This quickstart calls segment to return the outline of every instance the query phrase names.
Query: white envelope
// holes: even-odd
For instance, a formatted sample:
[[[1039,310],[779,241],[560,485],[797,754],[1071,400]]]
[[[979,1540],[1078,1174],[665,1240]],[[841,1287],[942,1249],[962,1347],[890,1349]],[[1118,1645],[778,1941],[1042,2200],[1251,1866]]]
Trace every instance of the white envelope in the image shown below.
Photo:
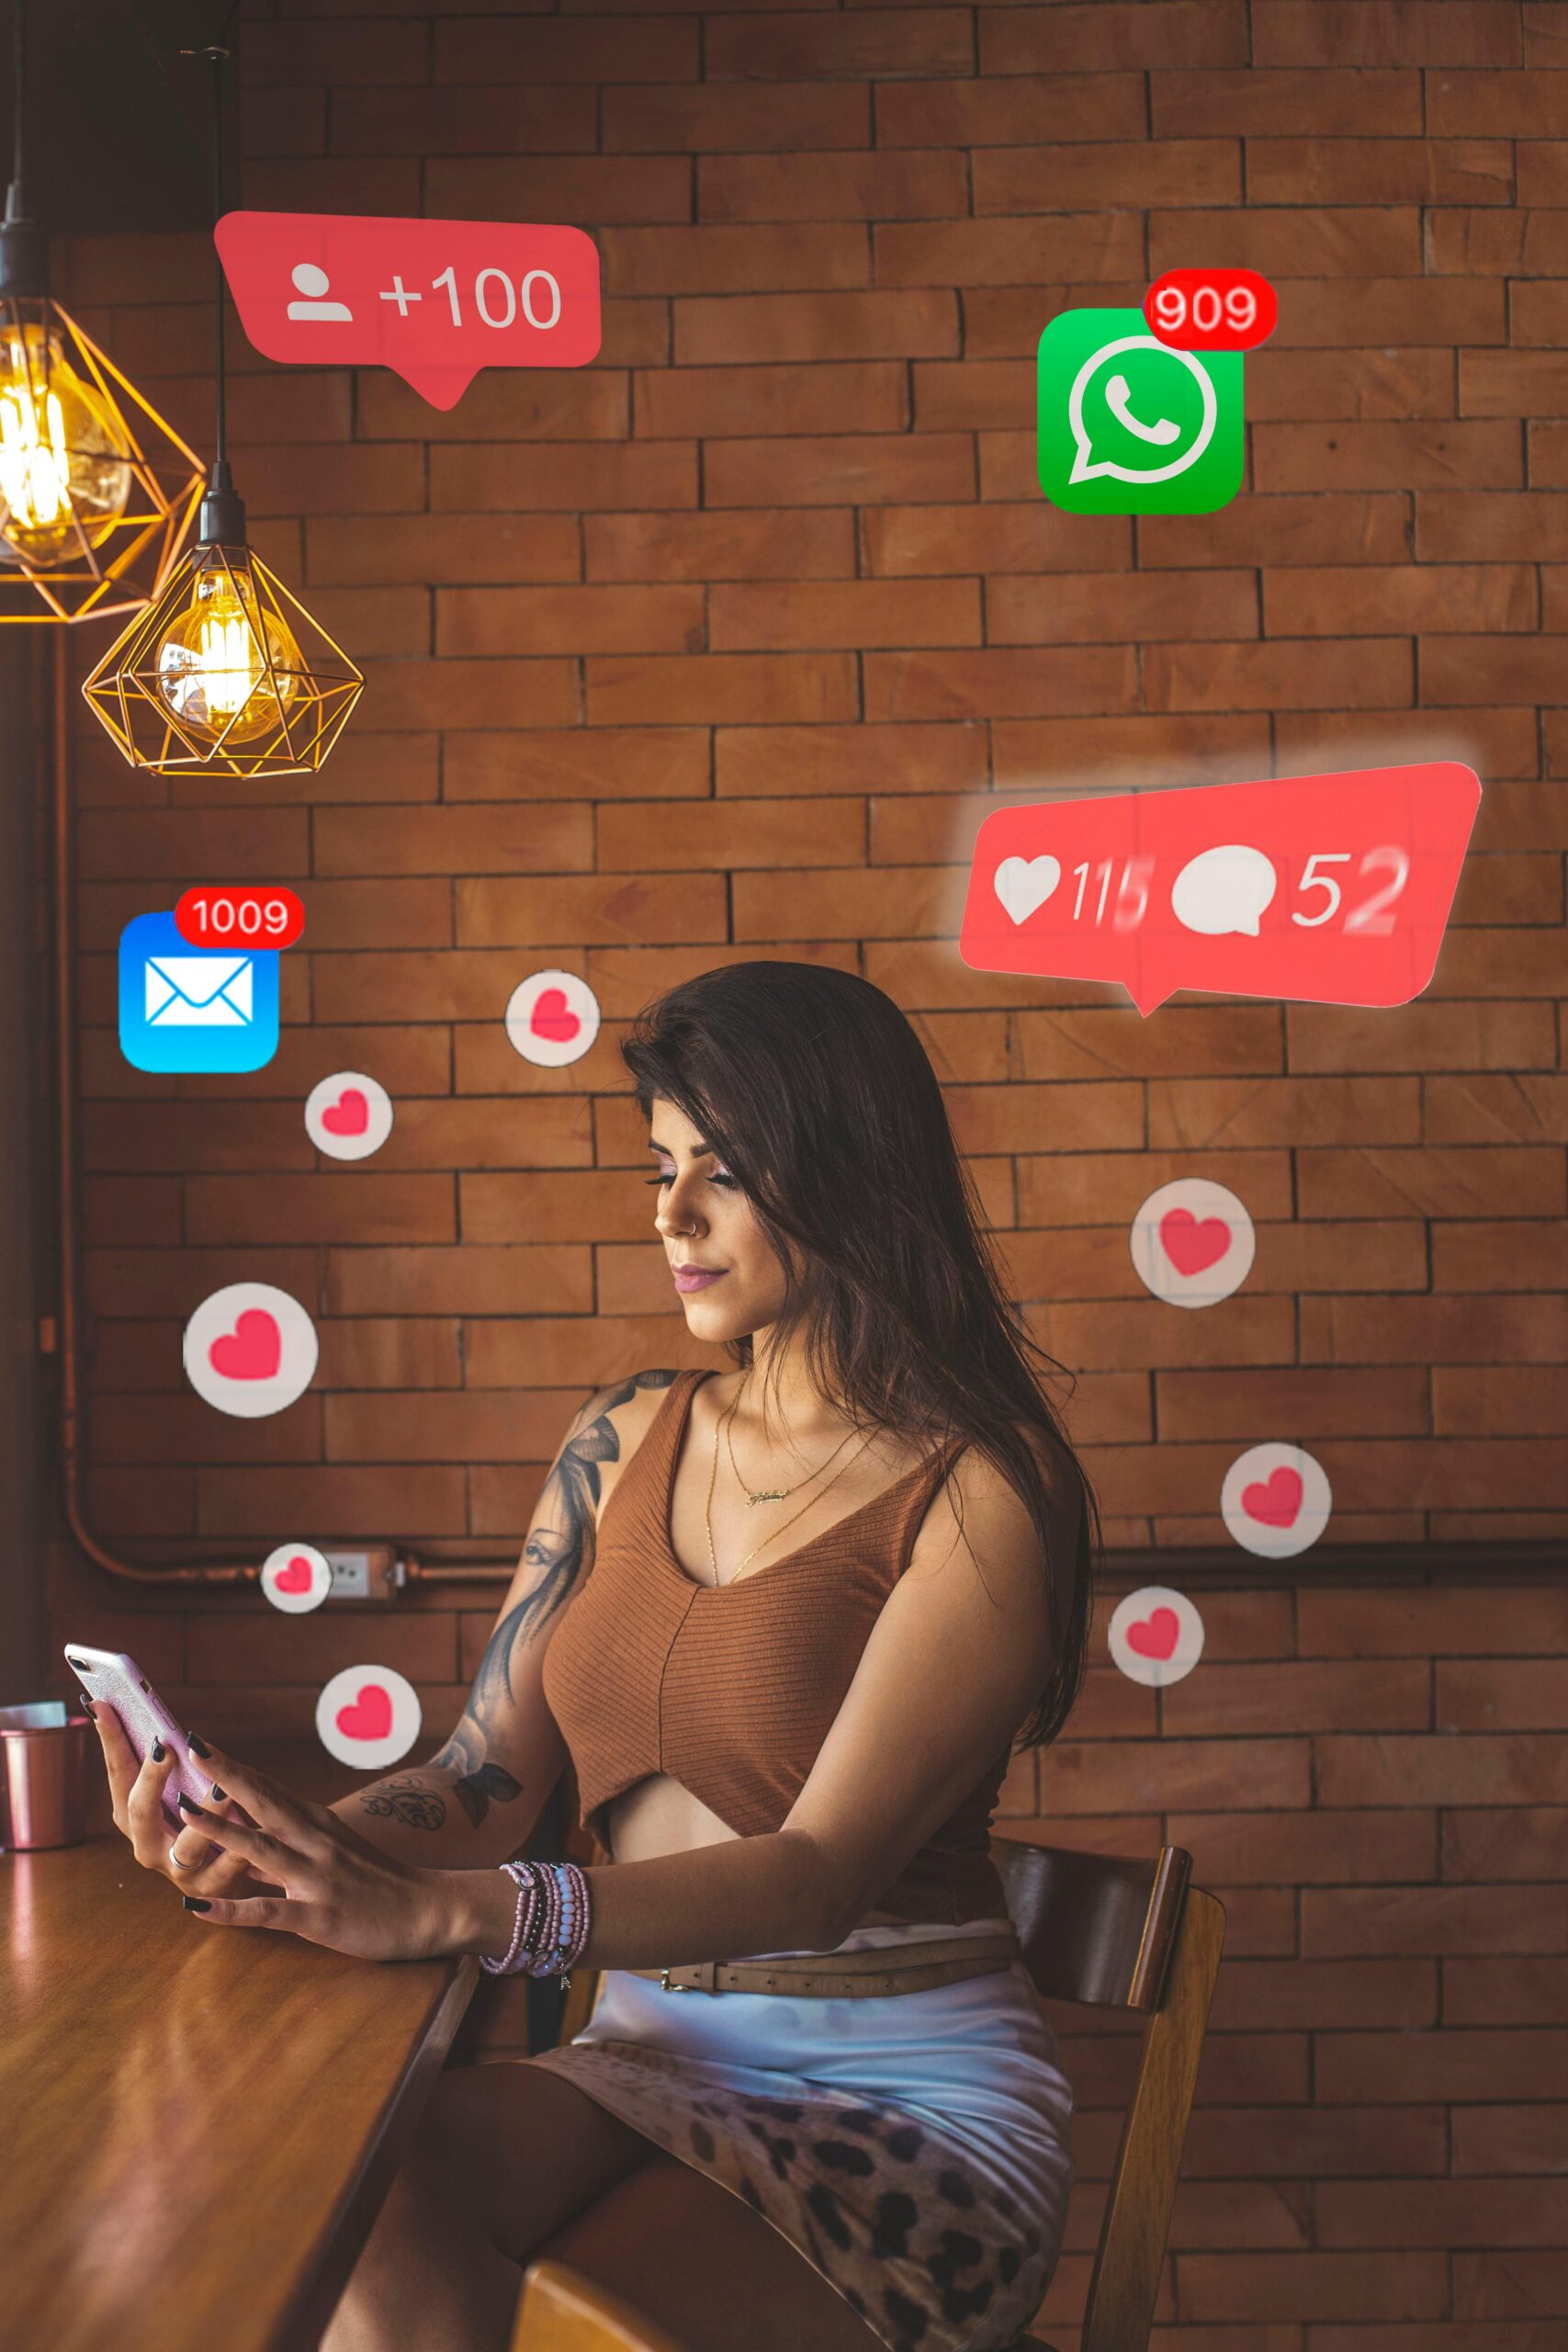
[[[144,1019],[148,1026],[203,1026],[231,1029],[250,1026],[254,1018],[254,963],[249,956],[186,957],[161,954],[146,957]]]

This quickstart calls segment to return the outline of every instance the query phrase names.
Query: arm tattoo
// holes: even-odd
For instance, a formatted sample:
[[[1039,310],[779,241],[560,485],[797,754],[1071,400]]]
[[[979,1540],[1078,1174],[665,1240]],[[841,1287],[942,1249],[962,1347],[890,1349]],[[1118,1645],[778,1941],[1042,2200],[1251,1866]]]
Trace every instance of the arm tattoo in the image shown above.
[[[489,1641],[459,1725],[428,1769],[456,1770],[456,1797],[475,1827],[483,1822],[491,1800],[506,1804],[521,1794],[521,1785],[500,1765],[487,1758],[487,1749],[511,1704],[511,1657],[517,1641],[530,1637],[565,1601],[592,1553],[601,1488],[600,1464],[619,1460],[620,1440],[610,1416],[640,1390],[666,1389],[676,1376],[672,1370],[644,1371],[592,1400],[561,1450],[541,1494],[534,1525],[525,1546],[524,1561],[538,1572],[531,1588],[501,1622]]]
[[[415,1774],[385,1779],[362,1794],[359,1809],[371,1815],[389,1815],[407,1826],[432,1831],[438,1830],[446,1820],[446,1807],[444,1796]]]

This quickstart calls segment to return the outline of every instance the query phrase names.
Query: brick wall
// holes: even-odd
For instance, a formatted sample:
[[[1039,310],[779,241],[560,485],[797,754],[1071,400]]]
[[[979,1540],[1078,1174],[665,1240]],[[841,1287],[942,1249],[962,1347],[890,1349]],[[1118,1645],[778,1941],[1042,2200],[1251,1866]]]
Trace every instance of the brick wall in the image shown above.
[[[271,369],[237,339],[232,453],[261,548],[368,671],[362,707],[322,775],[256,787],[140,779],[84,735],[78,759],[83,1096],[95,1525],[144,1560],[305,1531],[506,1555],[569,1413],[591,1385],[651,1361],[694,1362],[649,1242],[614,1035],[659,987],[735,956],[815,956],[888,988],[925,1035],[1034,1329],[1080,1377],[1068,1411],[1119,1546],[1229,1545],[1215,1507],[1222,1471],[1248,1442],[1293,1439],[1328,1469],[1341,1543],[1499,1543],[1568,1533],[1568,1094],[1561,1047],[1568,687],[1568,8],[1498,0],[884,7],[682,15],[250,6],[243,197],[254,205],[573,220],[604,257],[604,347],[586,371],[485,376],[444,416],[388,377]],[[1178,1838],[1230,1907],[1231,1929],[1156,2342],[1207,2351],[1544,2352],[1568,2331],[1567,1600],[1548,1572],[1327,1571],[1309,1554],[1290,1567],[1193,1577],[1209,1630],[1201,1668],[1159,1701],[1100,1665],[1066,1740],[1008,1783],[1012,1831],[1138,1850]],[[974,975],[953,948],[965,851],[988,795],[1070,783],[1219,780],[1432,755],[1470,760],[1488,787],[1437,977],[1416,1005],[1388,1013],[1179,996],[1146,1023],[1103,990]],[[1247,368],[1248,492],[1213,517],[1077,521],[1047,507],[1032,478],[1032,348],[1056,308],[1139,300],[1151,272],[1191,261],[1249,263],[1280,284],[1280,328]],[[390,1612],[284,1619],[227,1593],[146,1593],[60,1559],[52,1600],[74,1635],[128,1646],[221,1739],[305,1734],[324,1676],[374,1654],[416,1682],[433,1729],[457,1710],[499,1598],[493,1586],[427,1588]],[[255,1078],[159,1083],[123,1066],[111,1030],[118,930],[191,880],[288,880],[309,918],[285,965],[285,1044]],[[65,290],[121,366],[208,447],[209,255],[200,237],[83,241],[62,256]],[[241,1277],[279,1282],[320,1313],[321,1373],[305,1399],[267,1422],[220,1420],[183,1387],[180,1325],[209,1289]],[[1231,1184],[1258,1221],[1258,1264],[1240,1295],[1201,1316],[1170,1313],[1136,1284],[1125,1228],[1145,1193],[1181,1173]],[[1063,2019],[1085,2113],[1070,2249],[1046,2310],[1065,2349],[1083,2292],[1130,2049]],[[543,962],[582,970],[607,1016],[592,1056],[556,1074],[520,1062],[499,1026],[512,985]],[[317,1163],[299,1115],[310,1084],[344,1066],[376,1072],[398,1103],[392,1141],[364,1168]]]

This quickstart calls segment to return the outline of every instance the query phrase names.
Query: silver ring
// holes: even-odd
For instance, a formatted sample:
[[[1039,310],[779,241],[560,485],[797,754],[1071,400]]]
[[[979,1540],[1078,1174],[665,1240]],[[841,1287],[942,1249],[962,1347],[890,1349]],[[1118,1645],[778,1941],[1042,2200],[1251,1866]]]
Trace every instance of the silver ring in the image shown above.
[[[172,1866],[176,1869],[181,1869],[189,1866],[186,1863],[181,1861],[176,1855],[173,1844],[168,1850],[168,1859]]]

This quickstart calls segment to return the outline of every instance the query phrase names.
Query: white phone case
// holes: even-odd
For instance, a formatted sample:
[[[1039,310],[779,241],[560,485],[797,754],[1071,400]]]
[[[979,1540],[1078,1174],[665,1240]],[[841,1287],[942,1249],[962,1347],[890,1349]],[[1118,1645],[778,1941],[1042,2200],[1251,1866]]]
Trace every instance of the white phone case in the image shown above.
[[[176,1807],[179,1790],[199,1804],[210,1808],[211,1773],[189,1752],[188,1737],[131,1657],[69,1643],[64,1649],[65,1659],[89,1698],[113,1706],[137,1755],[144,1760],[157,1738],[175,1758],[175,1769],[164,1784],[163,1810],[174,1829],[194,1825],[194,1819]]]

